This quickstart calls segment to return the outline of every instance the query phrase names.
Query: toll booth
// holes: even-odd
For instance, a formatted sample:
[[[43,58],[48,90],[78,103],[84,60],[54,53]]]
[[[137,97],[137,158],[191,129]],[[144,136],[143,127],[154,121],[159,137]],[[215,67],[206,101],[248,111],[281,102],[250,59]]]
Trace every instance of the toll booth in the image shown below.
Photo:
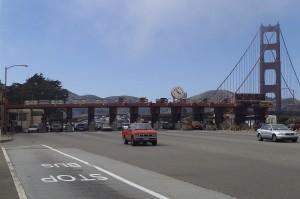
[[[79,123],[83,122],[88,123],[89,116],[89,112],[88,108],[73,108],[72,111],[72,119],[75,123]]]
[[[151,108],[149,107],[138,107],[138,120],[136,121],[141,122],[152,122]]]
[[[108,107],[104,107],[106,108],[95,108],[95,114],[94,118],[95,124],[95,128],[96,130],[101,129],[103,124],[109,124],[110,122],[110,111]]]
[[[173,129],[174,127],[174,123],[172,115],[172,108],[170,107],[160,107],[159,120],[159,128],[162,129]]]
[[[208,124],[215,124],[215,109],[211,107],[204,107],[202,116],[203,120],[203,123]]]
[[[116,117],[113,123],[113,125],[115,128],[120,130],[124,125],[129,125],[130,123],[130,108],[128,107],[117,107],[117,112]]]
[[[187,130],[192,129],[192,123],[194,119],[194,111],[192,107],[182,107],[181,110],[181,116],[180,120],[181,126],[182,129],[186,129]]]

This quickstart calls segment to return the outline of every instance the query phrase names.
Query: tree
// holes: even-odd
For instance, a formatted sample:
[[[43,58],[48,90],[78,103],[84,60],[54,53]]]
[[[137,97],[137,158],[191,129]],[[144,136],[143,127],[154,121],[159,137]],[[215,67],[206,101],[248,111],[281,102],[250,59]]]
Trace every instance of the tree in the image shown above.
[[[7,95],[8,99],[9,102],[14,103],[22,103],[26,100],[66,100],[68,97],[68,91],[65,89],[63,89],[61,82],[57,80],[46,79],[42,73],[40,74],[36,74],[31,77],[32,78],[27,79],[25,83],[23,84],[15,83],[11,86],[8,89]]]

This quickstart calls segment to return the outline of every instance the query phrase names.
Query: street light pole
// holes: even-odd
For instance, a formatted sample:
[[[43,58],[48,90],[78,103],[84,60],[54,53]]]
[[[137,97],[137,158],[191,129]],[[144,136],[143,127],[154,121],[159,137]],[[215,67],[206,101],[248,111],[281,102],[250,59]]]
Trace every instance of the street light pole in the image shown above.
[[[20,64],[18,65],[14,65],[6,67],[5,68],[5,79],[4,90],[3,97],[4,95],[3,106],[3,110],[4,108],[3,112],[4,112],[3,116],[2,120],[3,118],[3,127],[2,125],[4,133],[6,134],[7,130],[7,120],[6,116],[7,112],[6,114],[7,97],[7,71],[12,68],[15,67],[27,67],[29,66],[24,64]]]

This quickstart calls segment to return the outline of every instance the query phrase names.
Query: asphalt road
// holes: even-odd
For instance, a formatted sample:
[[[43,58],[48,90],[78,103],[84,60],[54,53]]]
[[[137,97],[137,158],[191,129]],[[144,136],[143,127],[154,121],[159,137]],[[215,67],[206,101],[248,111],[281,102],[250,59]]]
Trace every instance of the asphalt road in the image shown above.
[[[216,198],[265,199],[300,199],[300,143],[287,143],[257,142],[254,133],[201,131],[164,131],[159,133],[159,141],[158,146],[139,146],[133,147],[122,143],[120,132],[47,133],[41,134],[17,134],[12,142],[3,144],[14,166],[28,198],[33,199],[68,198],[148,198],[201,198],[205,199]]]

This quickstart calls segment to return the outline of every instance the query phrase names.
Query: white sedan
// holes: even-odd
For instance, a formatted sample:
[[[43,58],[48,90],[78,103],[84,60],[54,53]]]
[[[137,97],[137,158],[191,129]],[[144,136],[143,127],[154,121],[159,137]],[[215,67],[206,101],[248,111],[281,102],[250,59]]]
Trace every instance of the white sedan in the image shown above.
[[[38,124],[34,124],[30,126],[26,131],[28,133],[29,133],[33,132],[34,134],[34,132],[37,133],[40,131],[40,125]]]
[[[263,141],[265,139],[269,139],[273,141],[273,142],[277,142],[279,140],[290,140],[293,142],[297,142],[298,138],[298,133],[294,131],[289,130],[288,127],[282,124],[263,124],[262,127],[257,130],[257,138],[259,141]]]

